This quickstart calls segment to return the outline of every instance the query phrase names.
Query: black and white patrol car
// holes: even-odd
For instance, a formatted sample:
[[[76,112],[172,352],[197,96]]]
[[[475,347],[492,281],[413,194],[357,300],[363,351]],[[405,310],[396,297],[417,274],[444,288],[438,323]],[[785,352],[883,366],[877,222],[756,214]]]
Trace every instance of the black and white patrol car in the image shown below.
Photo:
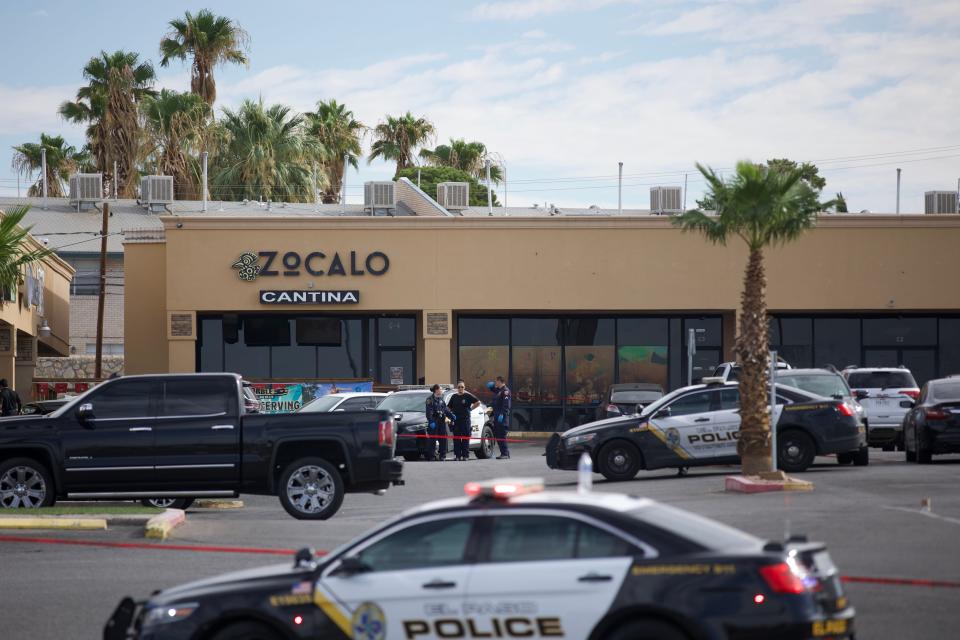
[[[785,542],[767,542],[725,525],[648,499],[610,493],[542,492],[542,480],[508,479],[466,485],[467,497],[432,503],[408,512],[320,559],[301,551],[295,563],[233,574],[157,592],[146,601],[123,600],[106,627],[104,638],[218,640],[301,638],[397,639],[456,638],[550,638],[624,640],[676,640],[853,638],[855,615],[825,545],[795,538]]]
[[[589,423],[552,436],[546,447],[547,465],[552,468],[576,469],[583,452],[589,453],[595,470],[609,480],[619,481],[632,479],[641,469],[678,468],[739,463],[736,445],[740,426],[738,383],[706,378],[710,382],[676,390],[644,408],[641,414]],[[812,464],[816,455],[835,454],[841,464],[851,463],[861,466],[868,464],[869,458],[864,426],[854,407],[842,399],[822,397],[791,387],[777,385],[777,402],[774,415],[777,432],[778,466],[789,473],[803,471]]]

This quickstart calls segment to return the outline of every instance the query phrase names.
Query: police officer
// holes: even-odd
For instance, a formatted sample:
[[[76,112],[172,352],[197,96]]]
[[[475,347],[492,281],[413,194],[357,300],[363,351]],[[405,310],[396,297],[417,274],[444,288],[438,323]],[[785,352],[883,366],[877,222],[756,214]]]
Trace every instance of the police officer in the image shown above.
[[[456,461],[466,461],[469,457],[469,441],[471,433],[471,427],[470,412],[481,404],[474,395],[466,391],[464,381],[458,380],[456,387],[456,393],[451,396],[448,405],[456,417],[453,429],[454,440],[453,445]]]
[[[494,395],[492,406],[493,410],[493,429],[499,445],[500,453],[497,459],[510,459],[508,444],[506,440],[509,429],[512,403],[512,395],[502,376],[497,376],[495,382],[488,384],[488,388],[492,388]]]
[[[446,419],[455,420],[456,416],[452,413],[442,399],[442,390],[439,384],[434,384],[431,388],[431,395],[427,398],[425,411],[428,422],[428,432],[431,437],[428,440],[428,459],[439,461],[445,461],[447,452],[447,438]],[[440,455],[434,454],[438,446]]]

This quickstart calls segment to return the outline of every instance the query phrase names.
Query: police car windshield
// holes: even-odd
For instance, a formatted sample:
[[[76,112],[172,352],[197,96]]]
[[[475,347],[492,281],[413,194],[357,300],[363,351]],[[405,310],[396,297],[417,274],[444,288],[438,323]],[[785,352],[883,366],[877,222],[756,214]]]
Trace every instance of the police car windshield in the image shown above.
[[[412,392],[398,393],[387,396],[378,406],[377,409],[395,412],[425,412],[425,403],[431,392],[427,391],[421,392]]]
[[[660,503],[654,503],[630,512],[630,515],[652,526],[663,529],[682,537],[708,550],[723,550],[755,548],[764,544],[762,540],[747,533],[701,516]]]

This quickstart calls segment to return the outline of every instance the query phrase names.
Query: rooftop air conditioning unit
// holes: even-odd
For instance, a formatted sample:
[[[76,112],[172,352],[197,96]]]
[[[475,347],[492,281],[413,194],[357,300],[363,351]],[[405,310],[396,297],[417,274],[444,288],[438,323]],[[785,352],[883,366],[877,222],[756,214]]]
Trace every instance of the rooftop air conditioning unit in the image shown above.
[[[369,210],[374,214],[378,209],[381,210],[387,209],[391,210],[396,208],[396,196],[395,183],[392,181],[372,181],[364,183],[364,211]]]
[[[84,205],[91,205],[103,200],[102,173],[87,174],[79,173],[70,176],[69,181],[69,201],[77,206],[78,210]]]
[[[149,175],[141,178],[140,197],[141,203],[145,205],[152,211],[157,211],[162,210],[165,206],[174,203],[174,189],[173,176]]]
[[[954,191],[929,191],[924,193],[925,207],[925,214],[952,214],[958,212],[957,205],[958,192]]]
[[[437,202],[442,206],[448,210],[463,210],[468,208],[469,204],[469,183],[465,182],[445,182],[437,184]]]
[[[674,214],[682,212],[682,187],[673,187],[657,186],[650,188],[650,206],[652,214]]]

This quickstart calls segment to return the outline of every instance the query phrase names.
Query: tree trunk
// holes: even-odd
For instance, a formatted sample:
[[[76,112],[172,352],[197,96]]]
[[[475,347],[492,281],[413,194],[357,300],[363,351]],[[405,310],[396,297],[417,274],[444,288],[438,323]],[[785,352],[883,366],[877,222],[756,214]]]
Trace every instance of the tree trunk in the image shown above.
[[[739,334],[736,341],[735,350],[741,369],[739,380],[741,425],[737,448],[742,461],[742,474],[755,475],[771,469],[770,428],[770,417],[768,413],[768,394],[766,382],[766,371],[768,359],[768,325],[765,295],[766,281],[762,250],[751,250],[744,278],[739,325]]]

